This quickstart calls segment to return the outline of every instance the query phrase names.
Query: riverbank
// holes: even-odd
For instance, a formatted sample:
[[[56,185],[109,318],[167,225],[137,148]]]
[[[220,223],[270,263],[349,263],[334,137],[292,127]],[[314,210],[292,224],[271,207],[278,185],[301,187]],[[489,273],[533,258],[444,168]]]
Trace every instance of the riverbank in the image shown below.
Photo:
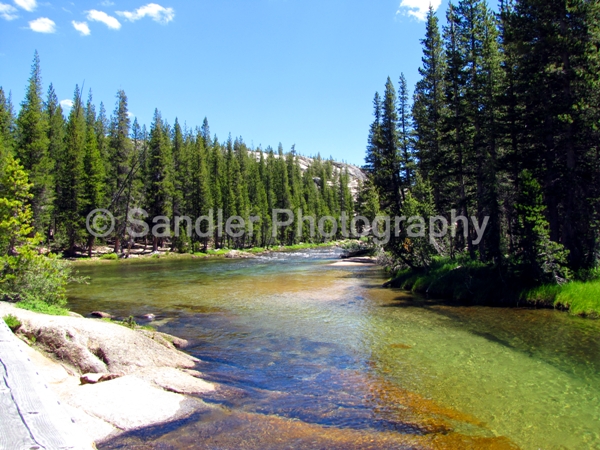
[[[547,285],[537,286],[529,279],[505,267],[491,266],[475,261],[450,260],[446,258],[434,261],[428,269],[404,269],[399,271],[386,283],[386,287],[394,287],[435,298],[471,304],[502,306],[523,306],[560,309],[575,315],[593,318],[600,318],[600,279],[593,279],[586,281],[573,281],[560,285]]]
[[[91,258],[84,256],[76,258],[68,258],[71,264],[75,266],[82,265],[116,263],[132,263],[150,261],[158,259],[181,260],[195,259],[226,258],[238,259],[249,258],[266,255],[273,253],[336,247],[344,245],[347,241],[333,241],[324,243],[304,243],[287,246],[267,247],[258,247],[243,249],[209,249],[205,252],[185,253],[172,252],[169,248],[162,248],[157,252],[147,251],[140,253],[131,254],[126,257],[121,257],[106,247],[97,252],[96,255]]]
[[[64,405],[73,422],[96,443],[113,438],[123,433],[150,426],[160,425],[215,408],[192,396],[216,390],[216,386],[203,380],[202,374],[194,370],[199,360],[177,349],[174,344],[185,345],[184,341],[147,329],[132,329],[110,322],[79,317],[50,316],[19,309],[5,302],[0,302],[0,317],[11,316],[19,325],[11,327],[19,339],[15,342],[33,363],[45,382]]]

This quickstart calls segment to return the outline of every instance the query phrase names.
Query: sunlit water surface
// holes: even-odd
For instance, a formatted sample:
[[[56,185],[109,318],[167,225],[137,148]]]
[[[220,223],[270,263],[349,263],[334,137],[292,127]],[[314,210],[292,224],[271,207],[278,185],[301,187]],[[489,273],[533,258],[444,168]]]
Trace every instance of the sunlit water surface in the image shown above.
[[[99,309],[121,317],[157,314],[159,330],[188,339],[192,345],[186,350],[203,361],[197,366],[206,378],[223,386],[203,400],[221,405],[213,414],[199,414],[187,420],[134,433],[105,444],[104,448],[365,448],[462,448],[587,449],[600,448],[600,323],[550,310],[509,309],[446,305],[413,297],[401,291],[380,288],[386,274],[374,266],[332,266],[340,254],[334,249],[282,254],[248,260],[158,260],[79,267],[80,275],[91,277],[89,285],[74,285],[69,289],[70,308],[84,315]]]

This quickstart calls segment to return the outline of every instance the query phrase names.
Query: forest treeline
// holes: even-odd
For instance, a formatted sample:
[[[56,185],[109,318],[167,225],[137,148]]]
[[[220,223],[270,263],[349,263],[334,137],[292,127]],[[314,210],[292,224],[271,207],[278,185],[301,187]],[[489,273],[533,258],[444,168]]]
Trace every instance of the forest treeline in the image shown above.
[[[486,215],[490,219],[482,242],[474,246],[474,229],[466,229],[464,220],[451,223],[451,231],[445,238],[433,238],[426,229],[420,238],[409,238],[405,231],[386,246],[399,265],[416,269],[431,266],[440,256],[498,268],[508,267],[534,283],[561,282],[573,276],[583,277],[598,264],[600,196],[600,2],[584,0],[523,0],[501,1],[496,12],[484,0],[462,0],[446,9],[446,24],[441,28],[435,12],[430,8],[427,18],[420,77],[411,100],[403,74],[397,90],[389,77],[383,95],[374,95],[374,120],[370,128],[366,160],[370,188],[378,194],[381,211],[396,215],[452,218],[452,212],[483,222]]]
[[[36,51],[25,96],[17,114],[4,91],[0,87],[0,168],[6,177],[16,170],[30,186],[26,203],[31,209],[31,228],[43,245],[55,251],[73,255],[77,252],[87,252],[90,256],[97,240],[86,228],[86,216],[97,208],[108,209],[115,218],[114,231],[105,239],[118,253],[133,243],[133,238],[127,234],[128,214],[136,208],[147,210],[150,229],[154,226],[152,219],[158,216],[187,216],[194,220],[213,211],[214,221],[220,209],[224,218],[239,216],[249,223],[249,216],[258,216],[260,221],[254,221],[253,231],[235,239],[229,235],[220,236],[217,230],[210,237],[188,236],[187,230],[176,233],[171,222],[171,239],[150,237],[148,242],[155,250],[161,243],[181,252],[204,251],[208,248],[238,248],[286,245],[323,239],[309,235],[308,223],[304,223],[306,233],[296,235],[298,216],[291,225],[279,228],[275,238],[272,232],[272,210],[277,209],[303,210],[303,215],[339,217],[344,211],[351,217],[354,207],[348,172],[334,167],[333,162],[317,156],[306,170],[302,171],[294,149],[284,153],[283,148],[250,149],[240,137],[219,142],[216,136],[211,137],[207,119],[201,126],[192,129],[181,125],[176,118],[171,126],[156,109],[150,129],[130,118],[126,93],[118,91],[114,113],[109,117],[102,102],[96,109],[90,90],[86,100],[77,86],[73,95],[72,106],[66,118],[52,85],[43,93],[39,55]],[[2,249],[3,254],[14,252],[16,242],[5,242]],[[206,235],[209,224],[203,220],[201,233]]]

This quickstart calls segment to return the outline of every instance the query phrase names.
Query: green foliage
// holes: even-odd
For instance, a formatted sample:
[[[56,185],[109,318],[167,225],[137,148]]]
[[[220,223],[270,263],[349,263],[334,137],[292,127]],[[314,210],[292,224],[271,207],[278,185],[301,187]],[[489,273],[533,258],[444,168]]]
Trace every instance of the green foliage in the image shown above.
[[[561,283],[570,278],[571,274],[567,267],[567,257],[568,253],[560,243],[555,242],[550,239],[549,225],[545,215],[546,208],[543,203],[540,184],[534,179],[529,171],[523,171],[521,175],[521,192],[518,203],[515,208],[518,214],[518,227],[517,231],[522,251],[520,255],[521,260],[539,282],[552,281]]]
[[[4,91],[0,85],[0,137],[4,143],[4,149],[0,149],[0,161],[9,153],[13,151],[15,120],[13,108],[10,97],[7,98]]]
[[[11,331],[15,332],[20,328],[22,324],[19,320],[18,318],[13,315],[10,314],[5,316],[4,315],[3,319],[6,324],[11,330]]]
[[[34,223],[39,231],[45,229],[49,221],[48,208],[51,203],[53,192],[52,170],[54,164],[48,152],[49,141],[48,136],[48,122],[42,98],[42,89],[41,72],[39,56],[36,50],[31,70],[31,75],[16,123],[16,155],[28,173],[29,179],[33,185],[31,191],[33,195],[31,202],[32,210],[34,217]]]
[[[441,153],[442,120],[444,116],[446,106],[444,101],[445,83],[444,77],[445,69],[444,51],[440,34],[438,20],[432,7],[429,8],[427,19],[425,38],[421,40],[423,47],[422,67],[419,68],[420,79],[415,88],[413,108],[412,113],[414,121],[415,134],[417,138],[415,144],[420,168],[423,178],[431,179],[436,191],[436,199],[440,196],[439,191],[441,187],[440,178],[440,167],[442,163]]]
[[[61,260],[55,255],[46,256],[38,254],[36,250],[29,246],[21,246],[16,255],[6,255],[0,256],[0,295],[11,301],[22,301],[30,303],[43,302],[47,304],[62,307],[66,305],[66,284],[73,279],[68,262]]]
[[[406,223],[399,237],[392,240],[389,247],[393,254],[412,267],[428,267],[434,255],[441,253],[437,241],[430,235],[429,222],[430,217],[435,216],[435,207],[432,188],[429,183],[425,181],[417,173],[415,185],[406,195],[400,214],[407,219]]]
[[[545,305],[567,310],[572,314],[593,317],[600,317],[600,280],[596,280],[589,281],[575,281],[561,285],[543,285],[528,291],[523,294],[523,298],[530,303]]]
[[[380,214],[380,203],[378,194],[370,179],[367,179],[364,183],[360,183],[358,189],[358,195],[356,209],[357,214],[366,218],[371,222],[373,221],[376,216]],[[356,232],[361,233],[363,232],[363,224],[359,222],[360,229]]]
[[[526,280],[519,278],[517,274],[506,268],[501,268],[472,259],[466,254],[455,258],[443,257],[433,257],[427,269],[418,268],[414,269],[409,268],[398,271],[392,282],[393,285],[411,291],[424,294],[433,299],[444,299],[479,304],[518,304],[520,294],[527,285]]]
[[[29,202],[31,195],[29,191],[31,185],[28,181],[27,174],[9,152],[0,163],[0,244],[0,298],[18,303],[19,306],[42,312],[61,314],[65,312],[66,298],[66,284],[73,279],[68,263],[51,254],[47,256],[41,255],[36,248],[40,238],[34,234],[32,224],[33,216]],[[3,142],[0,137],[0,147]]]
[[[56,174],[57,194],[55,200],[55,205],[57,232],[63,233],[68,246],[68,254],[74,254],[76,244],[82,235],[85,224],[85,216],[81,216],[85,209],[84,191],[89,195],[93,195],[93,187],[83,184],[84,168],[84,158],[86,151],[86,121],[80,92],[78,86],[76,86],[73,99],[73,104],[66,127],[65,142],[61,154],[57,155],[58,169]],[[92,192],[86,192],[84,188],[91,188]]]
[[[34,231],[31,225],[33,216],[29,202],[33,196],[28,192],[32,186],[28,181],[27,174],[17,160],[13,158],[11,154],[7,154],[4,160],[0,161],[0,255],[8,254],[13,255],[17,252],[17,248],[22,245],[35,243],[35,239],[28,238]],[[3,146],[0,138],[0,148]]]
[[[115,253],[107,253],[100,256],[100,259],[105,260],[118,260],[118,255]]]

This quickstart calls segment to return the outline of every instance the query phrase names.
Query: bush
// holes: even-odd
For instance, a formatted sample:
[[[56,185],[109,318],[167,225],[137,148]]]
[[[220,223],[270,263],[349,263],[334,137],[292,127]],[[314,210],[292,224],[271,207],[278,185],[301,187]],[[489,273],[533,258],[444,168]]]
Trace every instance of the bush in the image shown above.
[[[68,312],[65,307],[67,303],[66,292],[66,285],[71,281],[83,281],[73,277],[69,263],[60,259],[55,255],[51,254],[47,256],[38,254],[32,247],[22,246],[17,255],[6,255],[0,257],[0,296],[4,300],[17,303],[17,306],[31,310],[51,314],[64,314]]]
[[[100,259],[105,260],[118,260],[118,255],[115,253],[106,253],[108,254],[103,254],[100,258]]]
[[[4,316],[3,318],[7,326],[14,332],[16,332],[21,326],[22,325],[20,321],[14,316],[9,314],[9,315]]]

